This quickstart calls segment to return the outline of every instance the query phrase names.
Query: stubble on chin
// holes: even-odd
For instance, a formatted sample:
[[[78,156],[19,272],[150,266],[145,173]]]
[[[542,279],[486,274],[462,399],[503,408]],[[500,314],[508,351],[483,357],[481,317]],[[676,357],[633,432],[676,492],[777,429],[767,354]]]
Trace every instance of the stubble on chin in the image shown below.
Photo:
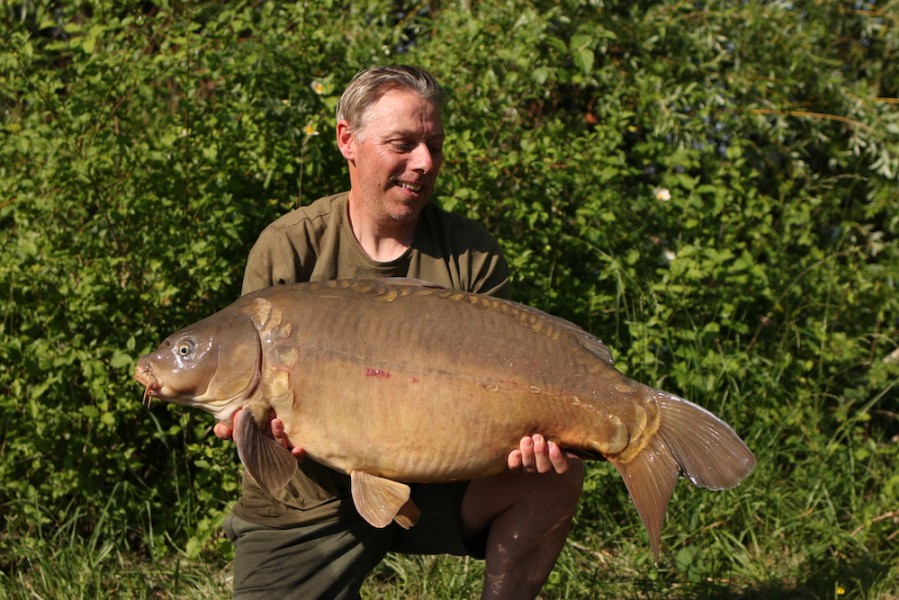
[[[424,199],[410,200],[396,200],[387,203],[384,207],[386,210],[386,216],[397,225],[415,223],[418,219],[422,211],[429,201],[429,197],[425,196]]]
[[[423,209],[423,205],[414,207],[406,207],[402,209],[394,208],[384,215],[383,224],[400,227],[401,226],[415,224],[418,220]]]

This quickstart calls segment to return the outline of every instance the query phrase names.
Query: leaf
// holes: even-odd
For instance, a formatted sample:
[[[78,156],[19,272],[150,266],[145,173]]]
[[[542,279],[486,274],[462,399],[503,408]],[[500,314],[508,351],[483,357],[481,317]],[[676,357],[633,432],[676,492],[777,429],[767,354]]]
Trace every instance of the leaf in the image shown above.
[[[581,48],[573,50],[573,59],[575,64],[584,75],[588,75],[592,72],[594,61],[594,54],[592,49],[588,48]]]
[[[131,355],[123,351],[115,350],[111,359],[110,360],[110,366],[118,370],[133,366],[135,362]]]

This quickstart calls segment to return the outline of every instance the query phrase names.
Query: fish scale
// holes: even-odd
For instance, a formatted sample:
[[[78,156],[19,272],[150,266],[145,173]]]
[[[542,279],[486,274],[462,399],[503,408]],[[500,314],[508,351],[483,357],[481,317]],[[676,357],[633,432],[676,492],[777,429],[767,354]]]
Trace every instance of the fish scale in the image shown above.
[[[249,407],[253,419],[242,419],[234,437],[247,472],[267,491],[284,487],[297,471],[294,457],[263,432],[274,409],[289,439],[302,447],[310,459],[350,474],[356,508],[371,524],[382,527],[394,520],[406,527],[414,525],[418,512],[409,499],[408,483],[475,479],[500,473],[522,436],[540,433],[564,449],[587,458],[605,458],[620,472],[648,532],[653,552],[658,555],[661,525],[670,495],[680,474],[704,488],[723,489],[737,485],[756,466],[753,454],[725,422],[690,402],[629,379],[614,368],[609,350],[595,337],[571,323],[525,305],[406,280],[342,281],[275,286],[244,296],[229,307],[169,337],[158,350],[140,359],[135,376],[146,388],[145,395],[206,410],[225,421],[238,407]],[[173,351],[191,347],[192,354]]]

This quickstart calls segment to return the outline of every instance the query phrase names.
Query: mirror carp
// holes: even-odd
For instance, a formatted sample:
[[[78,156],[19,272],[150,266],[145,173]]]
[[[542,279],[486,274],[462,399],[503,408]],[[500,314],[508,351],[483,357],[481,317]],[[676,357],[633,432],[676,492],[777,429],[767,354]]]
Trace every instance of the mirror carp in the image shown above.
[[[223,310],[169,336],[157,350],[140,358],[134,377],[146,387],[145,397],[200,408],[227,422],[238,407],[247,407],[253,418],[242,418],[234,436],[240,458],[249,474],[268,492],[285,486],[297,470],[296,458],[267,434],[269,409],[275,409],[291,442],[302,446],[309,458],[349,474],[355,507],[370,524],[383,528],[394,520],[408,529],[420,514],[409,498],[409,483],[467,480],[494,475],[506,469],[506,458],[523,436],[538,433],[584,459],[606,459],[619,471],[647,530],[653,553],[658,557],[661,527],[673,488],[681,474],[697,486],[718,490],[734,487],[754,469],[757,459],[730,426],[708,411],[679,397],[631,380],[614,368],[610,350],[598,339],[572,323],[527,306],[488,296],[456,291],[411,280],[344,280],[275,286],[245,295]]]

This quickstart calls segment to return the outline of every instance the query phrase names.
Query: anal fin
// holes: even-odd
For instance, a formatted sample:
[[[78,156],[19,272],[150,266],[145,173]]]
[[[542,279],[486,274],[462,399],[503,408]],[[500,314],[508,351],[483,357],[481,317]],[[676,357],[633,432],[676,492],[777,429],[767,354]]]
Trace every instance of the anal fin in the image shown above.
[[[410,489],[408,485],[361,471],[351,471],[350,475],[353,500],[357,510],[364,519],[375,527],[382,528],[387,526],[394,520],[403,527],[407,529],[416,523],[421,512],[410,499]]]
[[[680,466],[658,437],[650,445],[627,462],[609,459],[621,475],[640,516],[649,537],[650,545],[656,561],[659,559],[660,537],[667,506],[680,474]]]

